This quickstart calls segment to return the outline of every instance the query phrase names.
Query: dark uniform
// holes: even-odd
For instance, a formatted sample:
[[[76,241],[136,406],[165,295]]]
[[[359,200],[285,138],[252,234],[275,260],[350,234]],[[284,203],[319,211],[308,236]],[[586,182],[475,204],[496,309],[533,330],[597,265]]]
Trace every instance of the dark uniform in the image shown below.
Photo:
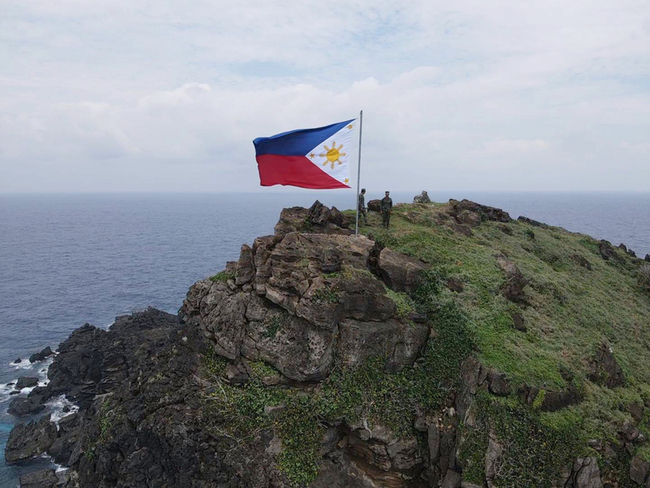
[[[392,200],[389,196],[389,192],[386,192],[385,197],[381,201],[380,207],[381,209],[383,220],[383,226],[388,230],[390,222],[390,217],[392,209],[393,204]]]
[[[367,211],[365,205],[365,193],[361,192],[358,197],[358,208],[359,214],[363,219],[364,226],[365,225],[367,225]],[[360,219],[360,224],[361,222],[361,218]]]

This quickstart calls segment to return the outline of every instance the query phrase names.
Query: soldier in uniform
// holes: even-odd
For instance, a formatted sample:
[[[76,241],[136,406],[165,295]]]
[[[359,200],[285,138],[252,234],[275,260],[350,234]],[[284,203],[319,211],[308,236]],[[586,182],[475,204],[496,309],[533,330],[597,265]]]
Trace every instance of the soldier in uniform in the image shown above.
[[[393,204],[392,200],[389,196],[390,192],[386,191],[385,196],[381,201],[381,209],[383,220],[383,226],[388,230],[390,222],[390,217],[392,209]]]
[[[360,193],[358,197],[358,210],[360,217],[362,217],[364,225],[368,225],[367,222],[367,209],[365,206],[365,196],[366,190],[367,189],[363,188]],[[361,218],[359,220],[359,224],[361,224]]]

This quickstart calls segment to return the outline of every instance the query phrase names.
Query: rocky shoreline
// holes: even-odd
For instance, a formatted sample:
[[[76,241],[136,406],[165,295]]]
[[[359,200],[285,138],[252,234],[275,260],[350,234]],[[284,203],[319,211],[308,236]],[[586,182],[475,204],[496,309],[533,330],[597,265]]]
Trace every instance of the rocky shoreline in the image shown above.
[[[153,309],[118,318],[108,331],[87,324],[77,330],[53,352],[47,349],[34,356],[35,362],[53,356],[46,385],[37,386],[32,378],[21,379],[19,387],[34,387],[28,395],[12,400],[8,413],[30,417],[44,411],[46,403],[62,396],[76,406],[55,422],[48,415],[13,428],[5,452],[7,463],[26,462],[44,452],[67,471],[44,470],[21,477],[22,487],[231,487],[417,487],[472,488],[495,486],[506,444],[492,429],[480,451],[481,485],[466,477],[476,470],[462,453],[472,436],[487,425],[477,412],[483,398],[516,396],[541,411],[555,412],[583,400],[568,371],[565,389],[514,386],[504,374],[479,363],[470,343],[456,343],[456,368],[444,379],[436,378],[436,409],[415,411],[405,430],[398,424],[382,423],[349,413],[357,400],[331,399],[348,391],[333,379],[343,371],[360,370],[375,358],[384,358],[379,373],[404,380],[395,391],[419,384],[415,379],[439,370],[434,343],[446,337],[441,317],[454,312],[440,307],[415,307],[430,281],[429,263],[394,251],[376,239],[351,235],[349,218],[316,202],[311,208],[284,209],[273,235],[257,238],[252,246],[242,245],[239,261],[228,264],[224,272],[193,284],[177,316]],[[492,221],[504,226],[512,221],[506,212],[466,201],[451,203],[432,218],[451,232],[468,237],[481,222]],[[615,487],[615,480],[603,480],[596,455],[580,455],[558,473],[554,486],[582,488]],[[495,258],[503,274],[502,297],[513,304],[526,303],[525,289],[531,282],[505,254]],[[604,345],[592,359],[593,383],[612,389],[624,383],[624,373],[609,349]],[[646,439],[636,424],[630,422],[615,441],[601,441],[591,452],[632,451]],[[629,475],[636,485],[650,487],[650,464],[637,456],[630,461]],[[301,422],[296,413],[317,419],[313,430],[294,431]],[[611,244],[600,245],[602,260],[619,259]],[[450,279],[441,283],[453,293],[463,292],[462,280]],[[522,317],[512,313],[513,328],[526,333]],[[639,423],[650,405],[637,405]],[[329,408],[314,412],[316,397]],[[256,410],[247,410],[253,400],[262,402]],[[545,224],[528,220],[523,223],[537,228]],[[316,462],[313,470],[304,463]],[[313,448],[311,458],[303,454]]]

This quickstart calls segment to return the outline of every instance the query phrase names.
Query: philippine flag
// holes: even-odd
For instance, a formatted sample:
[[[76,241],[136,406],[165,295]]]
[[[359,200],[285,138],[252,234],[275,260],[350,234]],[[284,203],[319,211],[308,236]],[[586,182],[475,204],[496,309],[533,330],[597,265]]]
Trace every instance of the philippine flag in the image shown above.
[[[291,131],[268,137],[257,138],[253,142],[255,147],[261,186],[286,185],[312,189],[325,189],[350,188],[349,169],[348,163],[353,129],[356,119],[352,119],[323,127]]]

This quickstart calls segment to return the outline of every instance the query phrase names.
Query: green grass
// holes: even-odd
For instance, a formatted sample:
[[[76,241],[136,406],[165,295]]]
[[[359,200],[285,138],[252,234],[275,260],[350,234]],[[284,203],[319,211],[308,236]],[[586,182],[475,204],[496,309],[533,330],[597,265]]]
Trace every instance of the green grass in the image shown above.
[[[582,438],[614,438],[617,428],[631,417],[620,405],[640,396],[650,384],[650,295],[639,284],[639,263],[617,249],[618,260],[605,261],[599,256],[597,240],[554,227],[540,228],[514,221],[507,224],[485,222],[473,229],[473,236],[466,237],[436,223],[430,214],[438,209],[422,209],[407,205],[394,208],[390,232],[363,227],[362,233],[375,233],[383,243],[391,248],[428,261],[440,284],[445,276],[455,275],[463,280],[466,289],[456,296],[457,305],[468,318],[468,326],[483,364],[504,372],[515,387],[524,383],[542,388],[564,388],[566,384],[559,372],[563,366],[575,375],[577,384],[585,391],[585,401],[571,408],[570,423],[575,419]],[[615,355],[625,374],[627,386],[611,390],[594,385],[586,379],[589,359],[602,341],[611,344]],[[524,289],[528,305],[511,304],[498,291],[505,278],[495,259],[496,253],[504,253],[532,282]],[[513,331],[511,311],[523,315],[528,332]],[[582,256],[592,264],[592,272],[579,265],[571,255]],[[437,300],[447,299],[450,293],[443,288]],[[512,236],[500,230],[504,224],[511,230]],[[576,419],[586,419],[578,427]],[[643,425],[646,436],[650,431]]]
[[[465,428],[463,431],[468,441],[461,447],[460,459],[467,467],[463,474],[467,480],[482,485],[485,469],[485,454],[489,440],[488,436],[491,431],[503,447],[503,453],[498,463],[497,475],[494,481],[496,486],[517,488],[525,486],[553,487],[558,480],[564,467],[571,464],[577,456],[584,452],[584,440],[580,435],[580,430],[575,429],[576,425],[580,425],[581,419],[576,417],[566,421],[558,421],[552,424],[543,422],[538,412],[531,408],[521,406],[518,402],[507,399],[497,399],[481,391],[477,396],[475,406],[477,410],[477,424],[475,428]]]
[[[386,292],[387,296],[392,299],[396,306],[396,313],[399,318],[405,319],[412,313],[416,311],[416,307],[414,302],[407,294],[400,292],[396,292],[387,288]]]
[[[639,263],[617,249],[618,259],[606,261],[599,256],[597,240],[553,227],[535,227],[516,221],[505,224],[485,221],[468,238],[435,221],[441,205],[407,205],[394,207],[390,232],[380,228],[381,216],[369,214],[371,226],[360,229],[381,244],[430,263],[423,285],[411,296],[387,290],[402,318],[414,311],[428,314],[433,332],[417,366],[391,375],[386,371],[384,358],[374,358],[351,370],[337,366],[319,388],[306,391],[263,386],[258,378],[242,388],[225,385],[209,399],[216,425],[227,426],[235,436],[249,436],[271,427],[281,436],[284,448],[277,465],[295,485],[308,483],[317,475],[318,441],[324,422],[368,420],[383,423],[403,434],[411,434],[415,411],[437,412],[459,384],[460,365],[472,353],[486,366],[505,373],[515,392],[524,384],[542,389],[531,406],[523,405],[514,393],[506,399],[479,396],[479,428],[462,427],[466,440],[460,456],[466,461],[465,479],[482,484],[488,424],[507,449],[497,486],[546,486],[565,464],[580,455],[598,455],[587,448],[586,439],[614,439],[621,424],[632,419],[625,405],[650,399],[650,295],[639,282]],[[625,386],[611,390],[587,381],[589,359],[603,341],[610,345],[627,378]],[[515,262],[530,283],[525,289],[525,304],[512,304],[499,292],[506,278],[495,257],[500,253]],[[539,411],[548,390],[568,387],[559,371],[570,370],[585,400],[556,413]],[[339,298],[334,285],[319,290],[315,300],[334,304]],[[443,286],[449,275],[462,280],[465,289],[455,294]],[[523,316],[528,332],[515,331],[511,316],[514,311]],[[601,466],[604,472],[619,472],[627,459]],[[272,418],[264,413],[264,406],[283,404],[284,408]],[[331,280],[344,279],[351,270],[347,269],[324,277]],[[266,335],[274,338],[282,324],[270,323]],[[646,418],[639,426],[646,436],[650,435],[650,421]],[[588,270],[576,261],[575,255],[585,258],[594,269]],[[643,446],[638,452],[650,460],[650,448]],[[219,372],[220,363],[205,369]]]
[[[235,277],[233,273],[229,273],[225,271],[222,271],[212,276],[208,279],[213,282],[226,282],[229,280],[234,279],[234,276]]]

